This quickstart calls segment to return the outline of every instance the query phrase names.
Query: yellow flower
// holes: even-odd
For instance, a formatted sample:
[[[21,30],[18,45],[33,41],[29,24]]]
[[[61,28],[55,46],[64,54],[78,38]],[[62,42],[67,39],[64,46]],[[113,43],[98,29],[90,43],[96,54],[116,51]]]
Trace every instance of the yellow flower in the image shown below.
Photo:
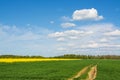
[[[1,62],[11,63],[16,62],[28,62],[41,61],[54,61],[67,60],[74,60],[72,59],[61,59],[51,58],[53,59],[47,58],[43,59],[39,58],[1,58],[0,61]],[[73,59],[76,60],[78,59]]]

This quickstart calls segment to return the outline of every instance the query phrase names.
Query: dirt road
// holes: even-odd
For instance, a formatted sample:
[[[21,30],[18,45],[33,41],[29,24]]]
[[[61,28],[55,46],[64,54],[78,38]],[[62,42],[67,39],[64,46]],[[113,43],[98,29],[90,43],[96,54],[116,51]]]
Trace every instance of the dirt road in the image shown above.
[[[82,70],[80,70],[76,75],[73,76],[74,77],[68,78],[68,80],[74,80],[75,78],[80,78],[81,76],[84,75],[86,72],[88,74],[85,79],[80,79],[80,80],[94,80],[96,77],[97,76],[97,65],[92,66],[91,65],[83,68]],[[89,69],[90,69],[90,70]],[[89,71],[88,70],[89,70]]]

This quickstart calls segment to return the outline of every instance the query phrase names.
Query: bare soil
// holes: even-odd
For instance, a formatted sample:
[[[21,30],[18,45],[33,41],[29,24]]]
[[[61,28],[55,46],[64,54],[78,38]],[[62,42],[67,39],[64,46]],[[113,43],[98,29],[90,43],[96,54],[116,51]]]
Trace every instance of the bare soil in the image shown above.
[[[88,72],[88,78],[85,80],[94,80],[96,78],[97,74],[97,65],[94,66],[90,68],[92,69]]]

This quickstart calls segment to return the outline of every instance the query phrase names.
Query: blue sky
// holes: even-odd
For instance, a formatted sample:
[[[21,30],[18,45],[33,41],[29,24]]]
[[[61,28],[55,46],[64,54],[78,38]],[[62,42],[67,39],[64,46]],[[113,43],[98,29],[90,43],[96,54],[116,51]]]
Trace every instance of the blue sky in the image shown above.
[[[0,0],[0,53],[1,55],[6,54],[27,55],[35,55],[50,56],[75,53],[76,54],[84,54],[97,55],[114,54],[119,55],[120,53],[120,40],[119,42],[120,36],[120,9],[119,4],[120,6],[120,1],[110,0],[70,0],[72,1],[64,0]]]

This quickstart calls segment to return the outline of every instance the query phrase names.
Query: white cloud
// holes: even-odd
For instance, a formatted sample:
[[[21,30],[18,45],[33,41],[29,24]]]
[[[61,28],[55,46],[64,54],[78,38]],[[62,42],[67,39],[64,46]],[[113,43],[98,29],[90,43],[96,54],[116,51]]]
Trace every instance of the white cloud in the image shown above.
[[[50,37],[64,37],[65,36],[64,32],[57,32],[53,33],[47,35]]]
[[[26,32],[26,33],[16,37],[16,40],[37,40],[41,39],[41,35],[36,34],[32,32]]]
[[[85,33],[87,34],[90,35],[88,34],[93,34],[95,32],[91,31],[89,31]]]
[[[73,43],[68,44],[67,46],[71,47],[75,47],[77,45]]]
[[[11,54],[20,55],[43,55],[45,56],[50,54],[45,54],[47,51],[47,53],[52,51],[50,50],[54,50],[54,43],[49,39],[48,38],[46,35],[47,34],[53,32],[47,29],[43,29],[38,27],[34,27],[33,29],[32,25],[29,27],[27,27],[27,25],[23,27],[11,26],[5,25],[1,25],[0,23],[0,55],[3,54],[7,54],[7,53]],[[52,55],[55,53],[53,52],[54,53],[50,55]],[[29,29],[30,28],[32,29]]]
[[[77,26],[76,25],[76,24],[68,22],[67,23],[63,23],[60,25],[64,28],[68,28]]]
[[[118,30],[115,30],[110,32],[106,32],[105,35],[110,36],[120,36],[120,30],[116,29]]]
[[[107,47],[118,48],[120,48],[120,44],[107,44],[103,46]]]
[[[28,54],[37,55],[35,54],[48,56],[51,55],[59,55],[67,53],[74,53],[83,54],[81,53],[88,54],[107,54],[105,53],[112,54],[119,54],[120,52],[120,41],[119,33],[120,29],[114,25],[112,24],[107,24],[103,23],[105,24],[99,24],[87,25],[76,27],[73,29],[65,29],[61,31],[50,31],[47,29],[36,28],[36,29],[31,26],[28,28],[32,28],[30,29],[27,28],[29,27],[20,28],[16,26],[12,26],[0,25],[0,54],[4,54],[9,53],[17,54],[30,55]],[[111,37],[111,35],[114,36],[112,35],[116,36],[117,34],[117,37]]]
[[[47,35],[50,37],[57,38],[57,41],[62,40],[62,41],[67,40],[65,39],[69,40],[80,39],[83,37],[88,36],[93,34],[93,32],[92,31],[88,31],[76,30],[68,30],[61,32],[57,32],[49,34]],[[65,40],[63,40],[63,39],[64,39]]]
[[[95,48],[99,47],[99,44],[97,43],[91,43],[93,44],[88,44],[87,47],[91,48]]]
[[[87,53],[85,54],[89,53],[94,54],[100,53],[98,54],[104,54],[109,53],[107,54],[112,54],[113,51],[114,54],[118,54],[118,53],[120,49],[120,42],[119,40],[120,38],[110,37],[112,36],[105,35],[105,33],[109,33],[113,35],[114,32],[114,35],[119,35],[119,30],[115,25],[111,24],[107,24],[103,23],[105,24],[97,24],[81,26],[79,28],[77,27],[76,29],[66,30],[60,32],[56,32],[49,34],[49,37],[54,39],[54,40],[58,41],[58,43],[56,44],[60,45],[56,48],[62,48],[58,50],[60,51],[60,50],[66,53]],[[63,42],[59,42],[60,41],[58,40],[62,41]]]
[[[56,41],[65,41],[65,38],[61,37],[56,39],[58,40]]]
[[[3,35],[7,34],[5,33],[7,32],[2,31],[4,30],[0,28],[0,36]]]
[[[88,31],[89,30],[96,32],[105,33],[103,32],[108,32],[112,31],[116,29],[114,25],[110,23],[100,23],[102,24],[98,24],[84,25],[79,27],[79,29],[84,29]]]
[[[80,39],[76,36],[70,36],[69,39],[72,40],[70,39],[75,40]]]
[[[113,43],[115,44],[107,43],[103,43],[95,42],[91,42],[93,43],[89,43],[85,45],[81,45],[80,47],[85,49],[86,48],[95,48],[93,49],[100,48],[120,48],[120,44],[117,44]]]
[[[99,16],[97,10],[93,8],[89,9],[87,9],[75,10],[72,16],[73,20],[99,20],[103,19],[103,16]]]
[[[81,48],[99,48],[100,46],[100,44],[94,41],[89,41],[87,42],[89,43],[80,45]]]
[[[86,33],[84,31],[74,30],[68,30],[64,31],[64,34],[68,35],[66,36],[71,36],[83,34]]]
[[[64,16],[63,15],[62,20],[67,21],[73,21],[70,17]]]
[[[68,49],[61,47],[59,48],[57,48],[57,50],[62,51],[66,51]]]
[[[100,39],[100,42],[108,42],[108,39],[104,38]]]
[[[38,34],[33,31],[30,31],[29,28],[19,29],[18,27],[14,26],[0,25],[0,34],[3,40],[4,39],[6,40],[4,41],[12,41],[25,40],[38,40],[43,36],[40,34]],[[4,38],[3,38],[3,37],[4,37]]]

